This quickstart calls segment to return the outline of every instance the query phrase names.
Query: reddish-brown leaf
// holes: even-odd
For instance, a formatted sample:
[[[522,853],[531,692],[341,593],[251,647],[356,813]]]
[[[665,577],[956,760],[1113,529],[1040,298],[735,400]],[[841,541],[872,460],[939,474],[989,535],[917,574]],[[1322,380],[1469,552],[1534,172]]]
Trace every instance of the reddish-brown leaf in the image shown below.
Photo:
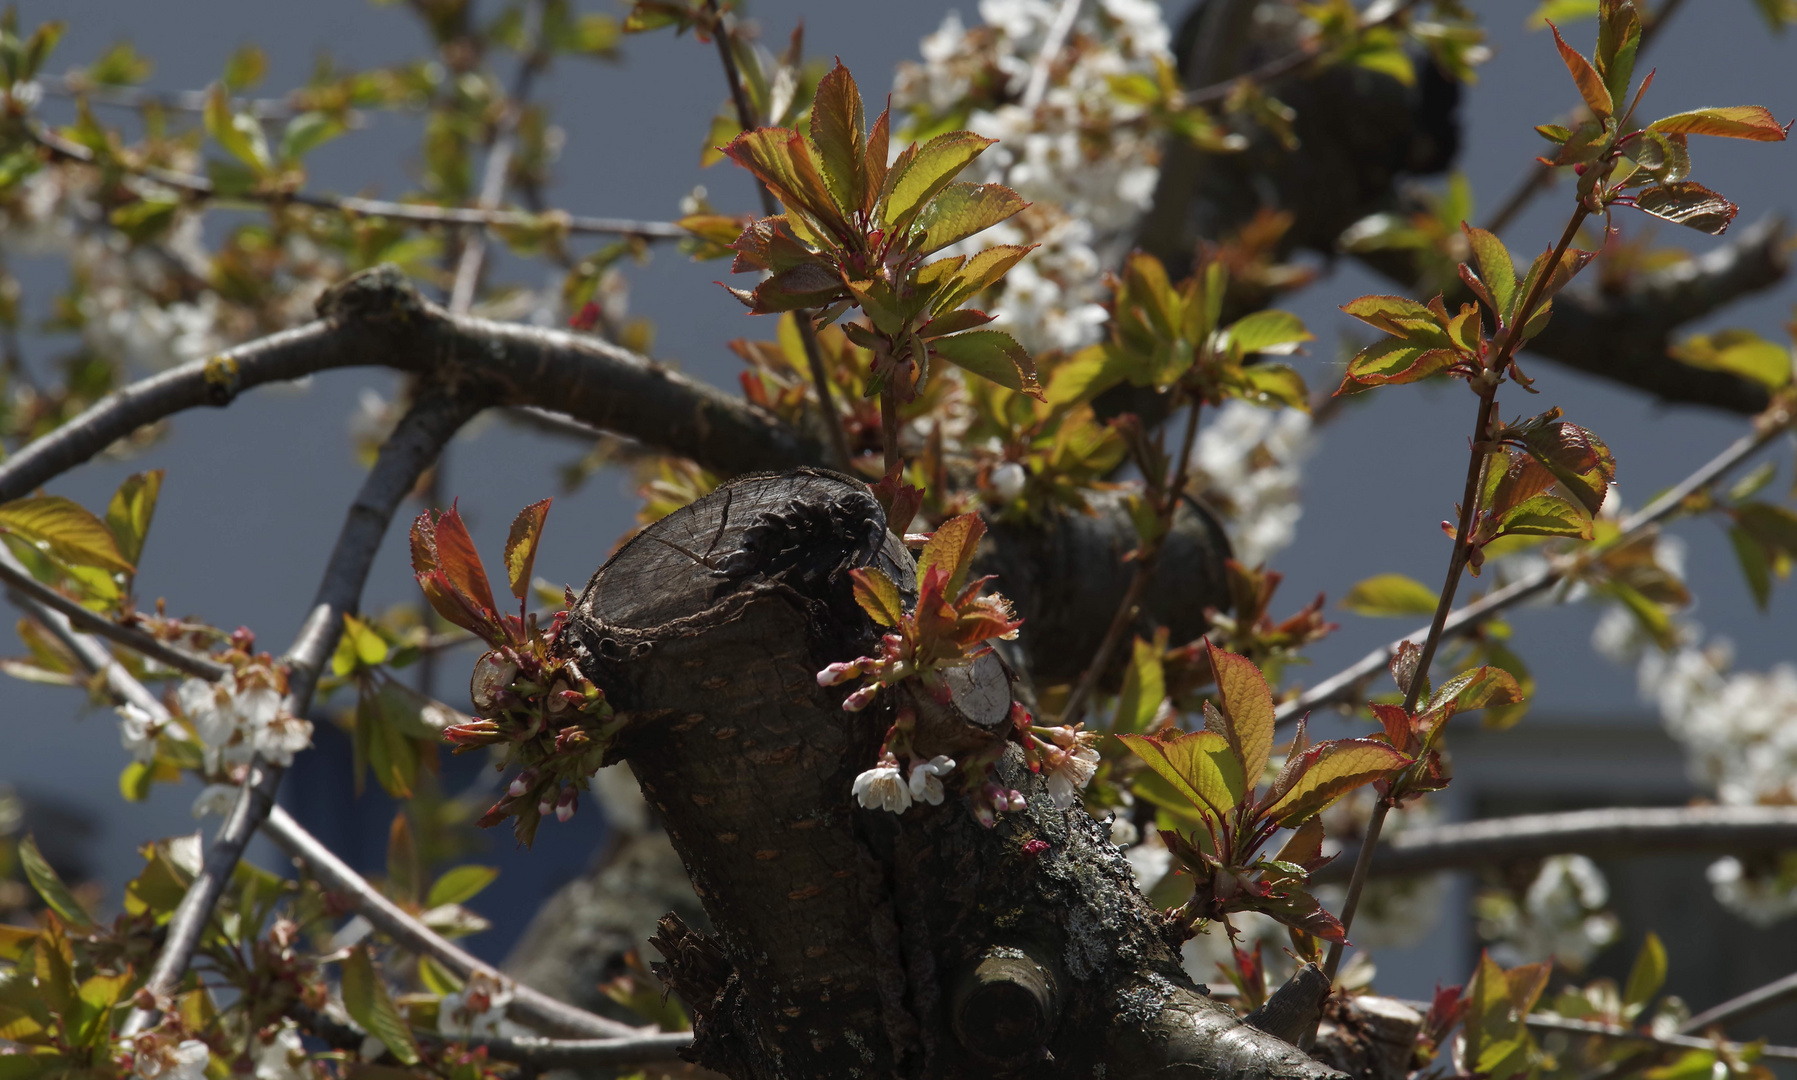
[[[1613,98],[1602,77],[1585,57],[1565,43],[1557,28],[1549,22],[1557,47],[1563,61],[1591,112],[1600,118],[1610,117],[1614,110]]]

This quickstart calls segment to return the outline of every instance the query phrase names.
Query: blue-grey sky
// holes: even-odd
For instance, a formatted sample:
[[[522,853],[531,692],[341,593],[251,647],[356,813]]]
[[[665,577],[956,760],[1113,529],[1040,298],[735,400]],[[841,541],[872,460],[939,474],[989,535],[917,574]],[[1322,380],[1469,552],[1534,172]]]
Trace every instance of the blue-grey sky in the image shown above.
[[[295,632],[360,475],[345,433],[361,388],[391,389],[392,379],[373,371],[322,375],[300,389],[257,390],[226,411],[186,414],[165,439],[130,462],[98,461],[59,480],[52,490],[98,506],[129,471],[167,467],[163,501],[141,566],[140,593],[223,626],[250,625],[277,650]],[[1276,614],[1377,572],[1403,571],[1434,585],[1448,554],[1438,525],[1459,492],[1471,400],[1458,390],[1409,388],[1375,394],[1328,425],[1305,474],[1306,507],[1297,542],[1275,561],[1288,578]],[[680,195],[702,182],[721,208],[751,208],[754,195],[744,176],[696,165],[707,123],[724,96],[713,52],[666,33],[625,40],[620,64],[564,63],[540,85],[568,139],[550,197],[575,213],[671,218]],[[353,68],[419,56],[428,44],[404,9],[349,0],[279,3],[268,0],[23,0],[22,19],[64,18],[70,26],[50,69],[89,62],[114,40],[127,37],[157,62],[152,88],[202,88],[239,44],[256,41],[270,51],[269,92],[301,83],[319,52]],[[0,701],[9,746],[0,779],[85,805],[101,822],[95,858],[112,889],[134,870],[136,844],[191,828],[188,790],[165,792],[124,813],[114,783],[125,760],[110,711],[83,711],[74,693],[11,682]],[[1531,126],[1552,120],[1577,100],[1547,36],[1522,31],[1526,3],[1476,2],[1497,53],[1467,96],[1464,168],[1483,209],[1494,208],[1542,147]],[[1784,120],[1797,114],[1797,81],[1790,76],[1791,41],[1768,34],[1747,0],[1689,3],[1649,59],[1660,71],[1647,108],[1668,112],[1708,104],[1765,104]],[[1557,405],[1608,440],[1618,457],[1621,498],[1637,506],[1735,438],[1743,421],[1705,411],[1661,408],[1632,393],[1537,362],[1538,400],[1507,394],[1507,412]],[[732,337],[769,333],[713,283],[725,269],[663,252],[630,272],[633,310],[657,323],[656,354],[720,385],[734,385],[738,364],[722,345]],[[810,53],[841,56],[872,96],[954,3],[764,0],[751,9],[776,40],[802,15]],[[490,424],[454,444],[448,484],[490,558],[518,506],[558,491],[554,468],[580,452],[568,444]],[[1588,645],[1592,614],[1580,609],[1519,615],[1520,651],[1537,669],[1539,707],[1551,712],[1638,713],[1633,674],[1597,658]],[[1792,659],[1797,603],[1781,591],[1767,616],[1753,610],[1720,529],[1698,522],[1683,528],[1702,623],[1735,639],[1741,664],[1761,667]],[[627,477],[609,472],[554,504],[537,572],[579,586],[607,553],[636,508]],[[409,190],[417,121],[387,116],[316,154],[313,187],[396,196]],[[1694,139],[1695,176],[1741,203],[1743,223],[1792,210],[1793,147]],[[1314,388],[1335,381],[1333,338],[1349,327],[1334,305],[1390,286],[1345,264],[1290,303],[1322,338],[1304,369]],[[586,813],[524,861],[508,860],[507,873],[537,896],[580,865],[596,834]],[[1318,678],[1409,626],[1339,614],[1343,630],[1311,651]],[[1557,236],[1569,203],[1563,190],[1540,200],[1506,234],[1514,248],[1539,249]],[[373,573],[367,607],[415,598],[397,528]],[[1724,321],[1778,338],[1797,292],[1788,286],[1733,310]],[[62,275],[59,266],[22,262],[28,309],[39,316]],[[1707,238],[1667,226],[1660,239],[1701,251]],[[40,364],[67,342],[35,335],[27,346]],[[538,286],[543,270],[507,260],[503,268]],[[1582,46],[1592,33],[1587,23],[1568,35]]]

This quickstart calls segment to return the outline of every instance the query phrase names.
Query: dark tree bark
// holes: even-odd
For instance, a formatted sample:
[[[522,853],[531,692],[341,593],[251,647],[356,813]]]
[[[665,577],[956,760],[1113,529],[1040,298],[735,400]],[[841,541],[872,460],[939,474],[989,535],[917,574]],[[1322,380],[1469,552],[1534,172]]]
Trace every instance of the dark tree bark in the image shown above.
[[[613,753],[629,763],[685,865],[716,932],[704,933],[671,915],[655,941],[666,957],[664,976],[696,1013],[695,1060],[732,1077],[966,1076],[1334,1076],[1290,1045],[1247,1026],[1192,984],[1179,964],[1179,933],[1142,899],[1106,828],[1079,809],[1059,810],[1013,748],[998,762],[999,781],[1026,792],[1029,806],[984,829],[971,812],[963,770],[951,774],[947,801],[894,816],[854,805],[852,780],[872,764],[900,699],[920,711],[916,750],[959,757],[998,738],[1010,703],[998,664],[977,665],[959,679],[950,704],[889,689],[863,714],[842,711],[843,688],[819,688],[814,674],[827,663],[871,652],[880,633],[853,602],[847,569],[876,564],[909,588],[915,568],[861,482],[816,470],[742,478],[644,530],[595,575],[576,609],[574,649],[582,667],[629,720]]]

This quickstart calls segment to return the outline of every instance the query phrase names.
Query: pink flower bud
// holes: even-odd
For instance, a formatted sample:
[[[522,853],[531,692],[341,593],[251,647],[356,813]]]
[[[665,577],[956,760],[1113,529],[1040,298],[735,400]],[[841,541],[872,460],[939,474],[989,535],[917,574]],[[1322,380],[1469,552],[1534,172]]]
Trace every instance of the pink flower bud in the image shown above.
[[[1022,851],[1028,857],[1034,858],[1048,851],[1050,846],[1046,841],[1039,839],[1034,839],[1027,842],[1023,847]]]
[[[527,769],[519,773],[508,787],[508,795],[515,798],[524,796],[536,782],[536,772],[532,769]]]
[[[547,816],[555,809],[557,802],[555,795],[556,789],[552,787],[545,790],[537,806],[537,811],[540,816]]]
[[[578,790],[576,786],[570,785],[564,790],[555,807],[555,814],[558,821],[565,823],[573,817],[578,807]]]
[[[879,688],[879,683],[871,683],[851,693],[845,700],[843,704],[843,711],[858,712],[865,708],[873,699]]]

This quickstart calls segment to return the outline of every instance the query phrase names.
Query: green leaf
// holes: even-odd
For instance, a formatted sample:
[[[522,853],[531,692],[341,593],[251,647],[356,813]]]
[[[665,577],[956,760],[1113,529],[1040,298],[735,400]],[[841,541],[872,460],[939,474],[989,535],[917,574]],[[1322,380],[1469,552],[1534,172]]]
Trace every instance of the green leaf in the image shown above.
[[[855,600],[875,623],[884,627],[898,626],[904,614],[902,598],[896,585],[878,566],[850,570]]]
[[[409,1028],[391,998],[373,963],[366,946],[355,946],[343,961],[341,973],[341,990],[344,1007],[354,1021],[381,1041],[396,1058],[406,1065],[416,1065],[420,1059],[418,1048]]]
[[[1008,389],[1040,397],[1034,364],[1026,350],[1008,334],[994,330],[978,330],[934,339],[929,344],[930,353]]]
[[[1538,30],[1545,27],[1550,20],[1557,23],[1566,23],[1597,16],[1599,5],[1598,0],[1541,0],[1540,4],[1527,20],[1526,25],[1530,30]]]
[[[1134,639],[1131,661],[1126,671],[1119,696],[1114,730],[1122,732],[1141,732],[1153,722],[1166,695],[1163,669],[1161,661],[1162,648],[1158,643],[1138,637]]]
[[[1767,340],[1746,329],[1726,329],[1713,334],[1695,335],[1678,343],[1668,350],[1674,359],[1693,367],[1726,372],[1754,381],[1775,392],[1791,382],[1793,372],[1792,356],[1789,348]]]
[[[1437,333],[1425,343],[1434,344],[1445,340],[1435,314],[1425,305],[1401,296],[1373,294],[1360,297],[1341,307],[1342,311],[1374,327],[1401,338],[1408,338],[1411,334],[1433,328]]]
[[[105,570],[134,573],[134,565],[121,554],[111,532],[98,518],[71,500],[57,496],[33,496],[0,505],[0,528],[72,565],[97,567]]]
[[[1421,583],[1402,574],[1388,573],[1363,580],[1354,586],[1340,603],[1342,607],[1361,615],[1383,617],[1433,614],[1438,604],[1438,594]]]
[[[1699,109],[1679,113],[1657,120],[1649,125],[1649,130],[1670,134],[1700,134],[1757,141],[1784,141],[1789,133],[1787,127],[1778,123],[1769,110],[1759,106],[1744,106]]]
[[[1513,261],[1501,240],[1487,230],[1463,226],[1473,254],[1473,261],[1478,277],[1488,292],[1491,306],[1500,317],[1507,317],[1515,304],[1517,284]]]
[[[1733,509],[1732,514],[1737,525],[1745,530],[1767,549],[1789,558],[1797,558],[1797,513],[1783,507],[1764,502],[1755,501],[1743,504]]]
[[[1206,649],[1217,688],[1218,704],[1227,723],[1225,734],[1241,758],[1244,775],[1250,788],[1258,783],[1267,766],[1273,742],[1275,722],[1275,709],[1270,688],[1258,667],[1246,657],[1219,649],[1205,639]]]
[[[940,568],[946,577],[945,595],[952,601],[962,590],[981,538],[985,531],[985,524],[976,513],[966,513],[945,521],[931,534],[917,560],[916,577],[921,582],[932,568]]]
[[[1595,514],[1602,507],[1610,484],[1614,481],[1616,466],[1613,454],[1604,442],[1588,430],[1561,420],[1530,427],[1522,437],[1523,447],[1576,497],[1588,513]]]
[[[1771,561],[1764,547],[1746,530],[1736,526],[1729,530],[1728,535],[1750,593],[1759,610],[1765,612],[1768,608],[1772,592]]]
[[[1132,357],[1126,352],[1108,345],[1088,346],[1053,368],[1044,398],[1050,405],[1059,406],[1089,400],[1125,379],[1133,367]]]
[[[331,668],[334,676],[345,677],[360,669],[376,667],[385,662],[390,654],[390,645],[368,622],[346,612],[343,617],[344,628],[332,658]]]
[[[434,908],[446,904],[464,904],[485,889],[499,874],[498,868],[476,865],[463,865],[447,871],[432,884],[425,903],[426,907]]]
[[[1580,538],[1588,540],[1592,538],[1592,520],[1580,507],[1557,496],[1544,494],[1525,500],[1507,512],[1500,519],[1496,535],[1525,535]]]
[[[1266,352],[1289,352],[1295,345],[1315,340],[1314,336],[1296,315],[1280,310],[1264,310],[1250,314],[1232,323],[1226,330],[1230,344],[1240,349],[1243,354]]]
[[[863,206],[866,178],[864,174],[865,143],[863,102],[855,83],[847,68],[839,61],[818,83],[811,110],[810,134],[817,149],[823,178],[838,207],[848,214],[858,210]]]
[[[552,499],[544,499],[521,510],[512,523],[504,551],[504,558],[511,590],[515,598],[523,602],[528,596],[534,562],[538,549],[542,530]]]
[[[759,178],[789,211],[809,216],[838,235],[845,234],[848,228],[810,154],[809,143],[802,134],[783,128],[760,128],[742,133],[725,148],[724,154]]]
[[[1634,198],[1636,208],[1655,217],[1692,228],[1710,235],[1722,235],[1739,211],[1739,206],[1698,183],[1686,181],[1644,189]]]
[[[1427,348],[1389,337],[1362,350],[1349,362],[1342,387],[1336,393],[1352,393],[1361,388],[1412,383],[1441,372],[1455,362],[1458,353],[1446,348]]]
[[[160,469],[128,476],[121,484],[109,503],[104,523],[112,537],[121,558],[134,566],[139,561],[147,533],[154,515],[165,471]]]
[[[1277,796],[1264,814],[1284,827],[1293,827],[1320,812],[1342,795],[1354,789],[1387,776],[1411,764],[1411,759],[1386,742],[1369,739],[1344,739],[1323,742],[1304,751],[1289,774],[1282,770],[1281,779],[1287,782],[1286,790],[1270,793]]]
[[[1732,503],[1743,502],[1766,487],[1776,475],[1778,465],[1769,461],[1762,463],[1731,485],[1726,494],[1726,499]]]
[[[224,85],[232,91],[240,91],[252,88],[262,82],[267,72],[267,57],[262,49],[252,44],[247,44],[234,51],[227,61],[223,77]]]
[[[1594,54],[1595,65],[1613,102],[1620,101],[1626,97],[1642,35],[1640,15],[1632,2],[1617,3],[1613,1],[1602,11],[1597,48]]]
[[[1010,218],[1028,205],[1015,191],[1000,184],[953,183],[947,186],[917,215],[916,226],[924,235],[923,254],[927,255],[979,233]]]
[[[1242,375],[1245,391],[1242,398],[1258,405],[1276,405],[1299,409],[1308,412],[1310,408],[1308,389],[1302,377],[1291,367],[1283,364],[1261,363],[1245,368]]]
[[[283,129],[278,151],[281,161],[296,164],[314,149],[344,133],[346,129],[341,120],[330,114],[318,111],[307,111],[291,119]]]
[[[1664,947],[1655,933],[1649,931],[1631,969],[1623,995],[1624,1004],[1638,1009],[1648,1003],[1660,990],[1664,984],[1667,973],[1667,957]]]
[[[955,271],[942,292],[933,301],[932,306],[935,311],[944,312],[957,308],[997,282],[1014,266],[1032,250],[1034,246],[999,245],[984,250],[971,257]]]
[[[1118,733],[1117,738],[1213,823],[1221,820],[1241,802],[1249,789],[1243,774],[1239,757],[1224,735],[1210,731],[1185,733],[1170,731],[1163,736]]]
[[[881,224],[888,229],[902,232],[918,215],[925,203],[943,189],[977,156],[996,141],[967,131],[956,131],[937,136],[918,148],[909,159],[895,163],[887,179],[888,192],[881,207]]]
[[[18,842],[19,862],[33,888],[49,907],[70,926],[84,931],[93,929],[95,925],[72,892],[41,853],[32,835],[28,834]]]
[[[1557,28],[1550,23],[1550,27],[1562,60],[1572,77],[1590,111],[1600,119],[1609,117],[1614,111],[1613,99],[1602,78],[1590,62],[1582,55],[1565,43]]]
[[[203,118],[206,131],[223,149],[250,171],[253,176],[260,177],[269,171],[271,163],[262,126],[251,115],[233,113],[226,87],[222,83],[213,85],[204,107]]]

